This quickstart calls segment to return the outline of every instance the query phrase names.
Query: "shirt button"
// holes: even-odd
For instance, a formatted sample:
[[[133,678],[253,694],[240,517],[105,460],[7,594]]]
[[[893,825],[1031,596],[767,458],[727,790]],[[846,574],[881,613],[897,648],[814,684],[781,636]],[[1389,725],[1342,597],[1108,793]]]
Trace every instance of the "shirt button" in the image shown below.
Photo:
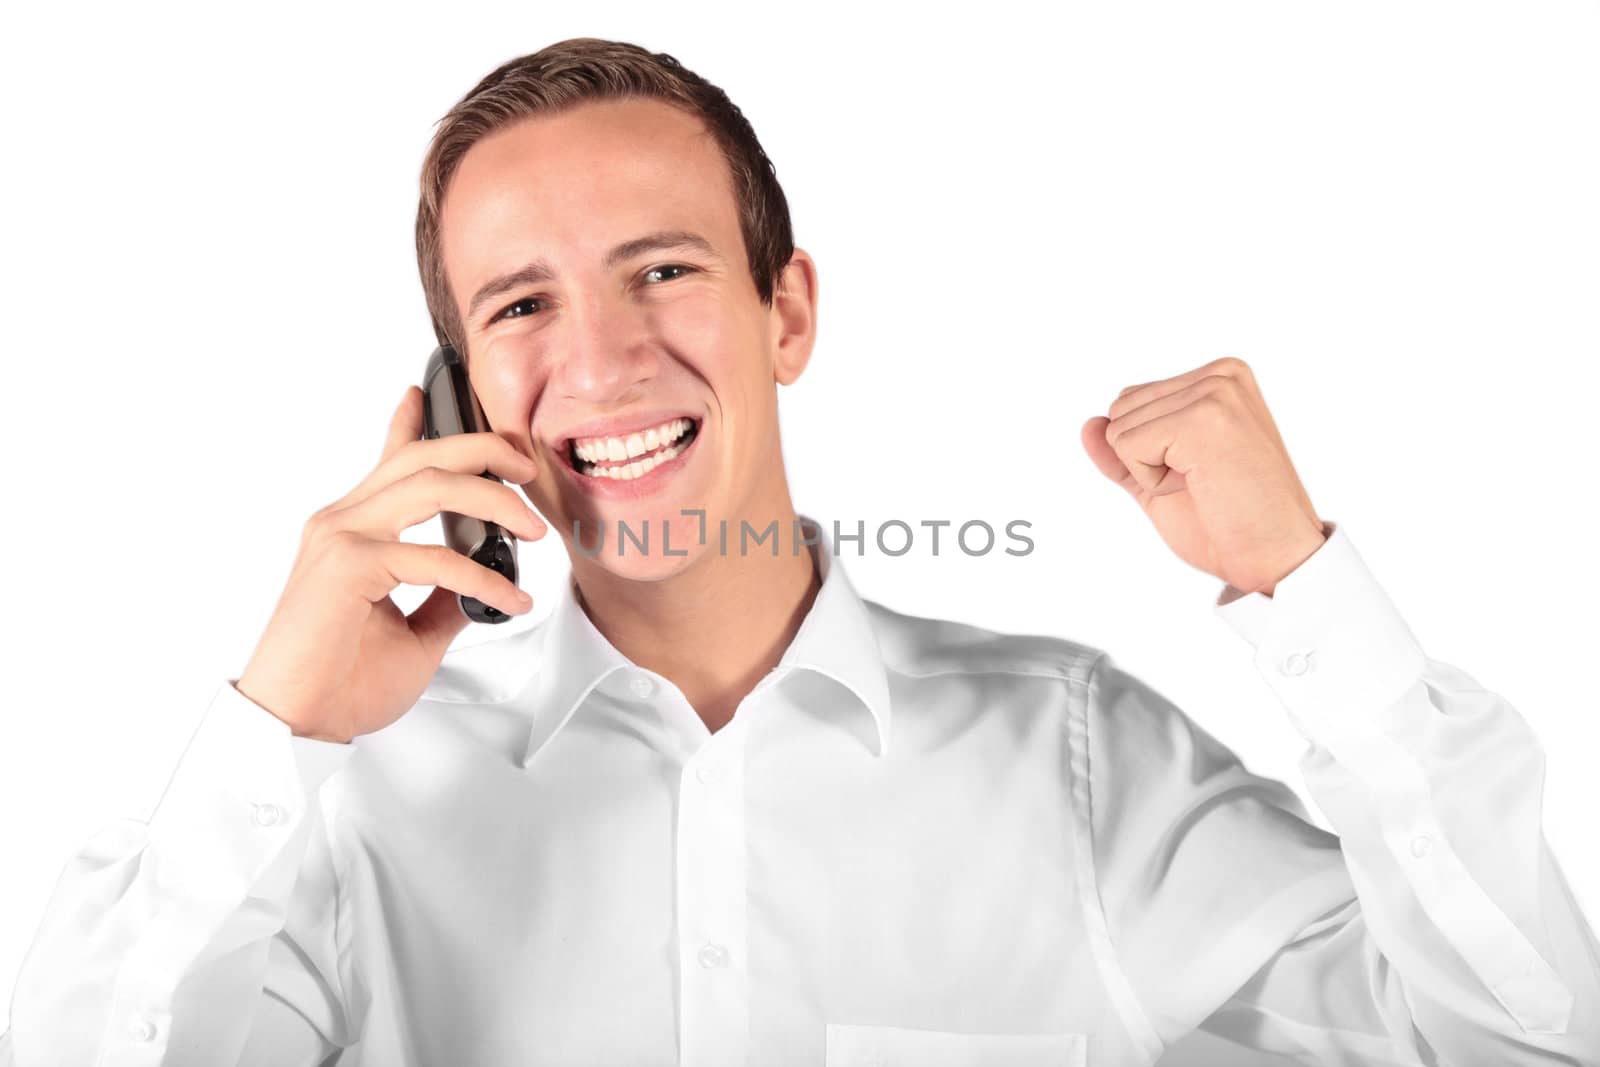
[[[722,776],[720,769],[712,765],[703,765],[696,769],[696,777],[702,784],[713,784],[721,780]]]
[[[150,1042],[156,1037],[156,1028],[153,1022],[143,1017],[136,1017],[129,1023],[128,1034],[133,1040],[141,1042]]]
[[[1420,858],[1426,857],[1431,851],[1431,839],[1426,835],[1419,835],[1412,840],[1410,847],[1411,854],[1415,857]]]
[[[722,946],[707,942],[699,951],[699,961],[704,968],[714,968],[724,966],[728,961],[728,954],[726,949]]]
[[[655,684],[647,675],[639,674],[630,679],[629,686],[632,693],[639,698],[646,698],[652,695],[655,689]]]
[[[1289,676],[1300,676],[1312,669],[1314,651],[1309,649],[1290,653],[1280,663],[1279,668],[1282,673]]]
[[[258,826],[269,827],[277,824],[284,818],[285,812],[280,806],[270,803],[256,805],[252,818]]]

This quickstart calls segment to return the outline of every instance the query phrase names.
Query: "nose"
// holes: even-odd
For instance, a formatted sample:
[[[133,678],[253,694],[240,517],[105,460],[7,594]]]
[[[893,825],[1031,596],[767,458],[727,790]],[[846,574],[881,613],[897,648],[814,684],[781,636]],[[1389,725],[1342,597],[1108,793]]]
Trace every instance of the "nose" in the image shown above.
[[[552,381],[560,396],[598,409],[627,402],[640,387],[656,375],[659,361],[640,322],[625,303],[594,299],[570,303]]]

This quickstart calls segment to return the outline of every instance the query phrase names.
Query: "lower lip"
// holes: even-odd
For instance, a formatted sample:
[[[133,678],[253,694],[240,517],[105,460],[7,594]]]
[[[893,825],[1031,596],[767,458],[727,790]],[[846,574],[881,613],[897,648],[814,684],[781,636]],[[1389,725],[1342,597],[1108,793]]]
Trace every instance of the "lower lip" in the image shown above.
[[[560,465],[581,490],[594,496],[610,500],[638,500],[652,495],[664,486],[679,470],[693,453],[704,433],[704,420],[686,448],[669,460],[658,464],[644,475],[631,479],[588,476],[574,469],[567,457],[562,457]]]

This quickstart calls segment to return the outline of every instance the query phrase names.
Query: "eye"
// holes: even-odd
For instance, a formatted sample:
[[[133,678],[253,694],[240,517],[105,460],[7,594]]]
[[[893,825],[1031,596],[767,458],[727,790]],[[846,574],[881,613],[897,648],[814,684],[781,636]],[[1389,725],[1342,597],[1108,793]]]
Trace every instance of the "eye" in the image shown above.
[[[536,297],[525,297],[510,305],[495,315],[488,322],[492,323],[504,318],[527,317],[523,314],[512,314],[513,310],[538,301]]]
[[[645,272],[646,277],[665,271],[677,271],[685,274],[693,272],[698,269],[682,264],[667,264],[650,269]]]
[[[526,297],[503,309],[489,320],[489,324],[505,319],[526,317],[533,311],[517,312],[518,309],[530,304],[542,303],[535,297]],[[698,268],[682,264],[665,264],[645,271],[646,277],[663,272],[679,272],[667,280],[687,274],[697,272]]]

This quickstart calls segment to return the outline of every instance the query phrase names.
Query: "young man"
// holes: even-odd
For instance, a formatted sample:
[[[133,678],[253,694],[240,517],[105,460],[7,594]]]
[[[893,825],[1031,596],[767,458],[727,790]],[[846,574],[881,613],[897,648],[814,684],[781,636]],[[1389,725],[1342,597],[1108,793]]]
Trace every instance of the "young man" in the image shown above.
[[[1246,365],[1230,359],[1127,389],[1082,431],[1089,458],[1135,498],[1176,554],[1225,583],[1218,604],[1312,746],[1301,767],[1339,837],[1313,827],[1285,785],[1252,775],[1172,704],[1091,646],[901,615],[857,597],[836,554],[838,528],[799,540],[780,450],[775,389],[802,373],[816,339],[817,269],[792,242],[782,191],[749,126],[721,93],[664,56],[622,43],[578,38],[504,65],[445,116],[425,165],[416,240],[438,337],[461,350],[494,433],[421,441],[420,396],[408,389],[373,474],[308,522],[290,582],[244,674],[219,690],[150,823],[121,821],[92,842],[64,874],[18,984],[9,1052],[13,1064],[665,1065],[1148,1064],[1194,1029],[1306,1063],[1600,1064],[1600,951],[1540,834],[1540,748],[1514,709],[1457,669],[1426,657],[1341,530],[1314,513]],[[399,532],[444,510],[473,514],[535,539],[545,523],[484,470],[516,482],[566,541],[574,579],[538,628],[446,654],[463,627],[457,593],[525,612],[511,583],[448,549],[400,543]],[[400,582],[438,587],[409,619],[388,598]],[[617,551],[623,525],[652,539]]]

